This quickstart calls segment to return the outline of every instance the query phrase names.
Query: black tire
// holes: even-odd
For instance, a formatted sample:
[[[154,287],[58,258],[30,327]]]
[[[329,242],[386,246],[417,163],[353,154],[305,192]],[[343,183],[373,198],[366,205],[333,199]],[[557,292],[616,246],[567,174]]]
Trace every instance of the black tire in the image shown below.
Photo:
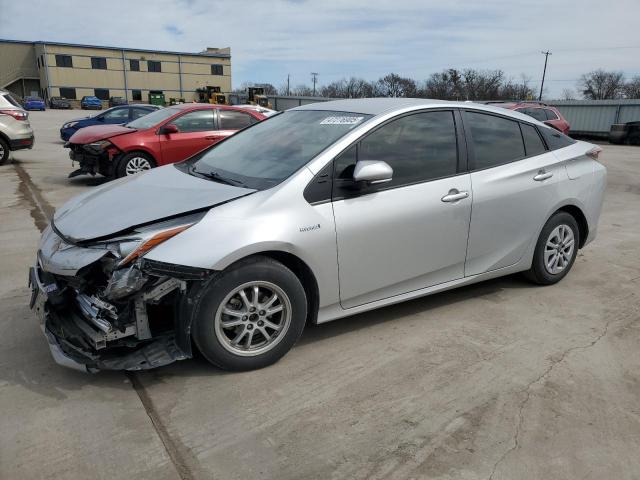
[[[141,158],[146,160],[150,166],[150,168],[156,168],[156,163],[153,158],[149,155],[145,153],[141,152],[131,152],[124,155],[119,159],[114,172],[116,178],[120,178],[129,175],[127,172],[127,168],[130,167],[129,163],[134,162],[136,158]]]
[[[10,152],[9,147],[6,141],[2,138],[0,138],[0,165],[5,165],[8,161],[10,156]]]
[[[301,335],[305,325],[307,313],[307,301],[305,291],[298,277],[289,269],[278,261],[262,256],[255,256],[239,262],[215,277],[197,298],[192,333],[194,342],[201,353],[209,362],[225,370],[242,371],[263,368],[276,362],[292,348]],[[244,356],[234,353],[224,346],[216,331],[214,324],[218,309],[222,308],[221,303],[237,288],[251,282],[267,282],[276,286],[286,295],[291,311],[288,327],[272,338],[277,340],[270,349],[252,356]],[[243,317],[243,323],[236,327],[236,332],[248,326],[247,319]]]
[[[571,269],[575,261],[580,243],[580,233],[578,225],[575,219],[570,213],[560,211],[554,214],[547,222],[543,228],[537,241],[534,254],[531,269],[524,273],[526,277],[533,282],[542,285],[549,285],[557,283],[565,277]],[[545,265],[545,250],[548,250],[547,243],[553,231],[563,225],[570,228],[573,235],[573,248],[568,262],[560,272],[556,273],[551,273]]]

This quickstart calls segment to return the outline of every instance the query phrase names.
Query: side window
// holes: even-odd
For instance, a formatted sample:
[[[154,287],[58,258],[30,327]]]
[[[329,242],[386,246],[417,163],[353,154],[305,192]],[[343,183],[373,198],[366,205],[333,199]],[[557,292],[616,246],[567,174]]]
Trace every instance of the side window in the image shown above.
[[[420,182],[457,174],[457,142],[453,111],[438,111],[421,113],[405,116],[386,124],[363,139],[358,146],[358,160],[379,160],[387,162],[393,169],[393,180],[385,185],[383,188]]]
[[[525,144],[526,156],[533,156],[542,154],[546,152],[545,146],[536,129],[536,128],[531,125],[522,123],[520,124]]]
[[[523,113],[532,117],[537,120],[542,121],[546,121],[547,119],[546,114],[545,114],[543,109],[537,108],[523,108],[521,109],[517,109],[518,112]]]
[[[102,115],[105,120],[117,120],[123,123],[128,121],[128,108],[116,108],[106,112]]]
[[[146,115],[152,111],[140,108],[133,108],[131,111],[131,120],[134,120],[143,116]]]
[[[248,114],[231,110],[219,110],[220,128],[222,130],[239,130],[244,128],[252,124],[252,117]]]
[[[213,124],[213,109],[208,109],[206,110],[198,110],[186,113],[170,122],[178,127],[180,133],[204,131],[210,131],[214,129]]]
[[[467,111],[465,118],[465,128],[468,127],[471,133],[473,149],[475,157],[473,166],[474,170],[489,168],[523,158],[525,154],[523,141],[518,122],[492,115]]]
[[[554,111],[550,109],[544,109],[544,111],[548,120],[557,120],[558,118],[558,117]]]

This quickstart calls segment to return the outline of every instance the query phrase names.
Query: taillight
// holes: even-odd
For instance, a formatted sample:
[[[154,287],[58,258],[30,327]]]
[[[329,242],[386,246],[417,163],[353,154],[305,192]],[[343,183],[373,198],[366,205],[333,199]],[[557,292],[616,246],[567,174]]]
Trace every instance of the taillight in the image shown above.
[[[591,158],[597,161],[600,153],[602,152],[602,148],[598,146],[594,146],[593,148],[586,152],[586,155]]]
[[[25,121],[28,117],[28,113],[24,111],[20,110],[0,110],[0,114],[10,115],[11,116],[17,120],[21,121]]]

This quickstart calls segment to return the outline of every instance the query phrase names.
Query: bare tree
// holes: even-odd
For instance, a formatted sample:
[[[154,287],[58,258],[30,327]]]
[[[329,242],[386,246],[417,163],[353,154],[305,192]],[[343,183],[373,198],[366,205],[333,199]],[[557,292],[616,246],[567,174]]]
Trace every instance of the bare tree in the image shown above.
[[[377,81],[372,92],[374,96],[391,97],[411,97],[417,95],[417,89],[415,81],[409,78],[402,77],[394,73],[390,73]]]
[[[585,99],[599,100],[606,99],[614,99],[622,97],[624,82],[624,77],[623,72],[618,72],[614,71],[608,72],[602,69],[599,69],[583,75],[578,84]]]
[[[635,76],[632,80],[628,81],[623,87],[623,93],[626,98],[631,99],[640,99],[640,76]]]
[[[576,98],[576,94],[574,90],[569,88],[564,88],[562,94],[562,99],[565,100],[575,100]]]
[[[290,89],[291,91],[291,95],[294,96],[312,96],[313,94],[313,90],[312,88],[308,86],[303,84],[300,84]]]
[[[529,86],[530,80],[526,75],[522,74],[519,81],[515,81],[510,79],[505,82],[500,86],[498,96],[497,98],[501,100],[531,100],[534,96],[533,89]]]

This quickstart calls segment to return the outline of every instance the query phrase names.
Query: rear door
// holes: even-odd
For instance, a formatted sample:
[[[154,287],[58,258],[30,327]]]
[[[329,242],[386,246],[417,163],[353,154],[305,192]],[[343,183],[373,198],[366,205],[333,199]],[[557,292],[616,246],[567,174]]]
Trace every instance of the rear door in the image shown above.
[[[177,162],[185,159],[211,145],[215,143],[218,139],[217,132],[214,125],[214,109],[201,109],[187,112],[180,116],[171,120],[165,124],[173,124],[179,129],[178,133],[164,134],[159,134],[163,164]]]
[[[472,199],[470,177],[461,164],[464,153],[464,139],[456,135],[456,116],[451,109],[409,114],[390,121],[377,129],[335,159],[333,205],[338,249],[339,281],[341,304],[345,309],[453,280],[463,277]],[[363,185],[352,182],[356,160],[383,160],[393,168],[393,181],[377,185]]]
[[[473,192],[473,202],[465,274],[469,276],[499,269],[517,263],[536,236],[539,227],[556,201],[562,172],[557,163],[557,159],[547,148],[536,127],[530,124],[493,114],[467,110],[463,115],[469,153],[469,162]]]

